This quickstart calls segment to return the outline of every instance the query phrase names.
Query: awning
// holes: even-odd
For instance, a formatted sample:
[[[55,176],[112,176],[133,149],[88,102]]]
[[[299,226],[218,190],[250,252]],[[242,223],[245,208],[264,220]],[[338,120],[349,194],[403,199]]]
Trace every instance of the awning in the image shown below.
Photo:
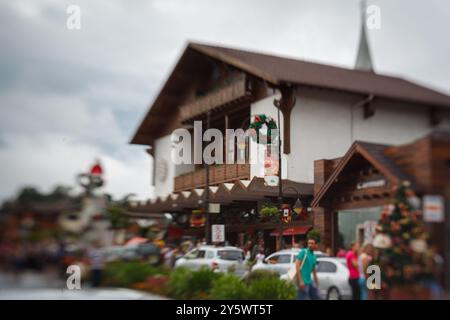
[[[237,201],[267,201],[267,197],[278,197],[279,190],[277,186],[267,186],[262,177],[255,177],[251,180],[236,180],[230,183],[221,183],[217,185],[209,187],[209,199],[210,203],[227,204]],[[161,215],[166,212],[174,213],[181,212],[186,209],[191,210],[199,207],[199,200],[204,200],[203,188],[194,188],[173,193],[165,197],[159,197],[155,200],[144,203],[129,203],[126,209],[129,216],[133,214],[143,216],[147,213],[151,215],[159,213]],[[313,194],[313,184],[295,182],[284,178],[283,183],[284,188],[283,197],[288,198],[295,199],[299,193],[303,203],[309,204]]]
[[[311,225],[308,225],[304,226],[298,226],[284,229],[283,232],[283,236],[289,236],[301,234],[306,234],[312,227]],[[280,230],[276,229],[270,233],[270,236],[277,236],[279,235],[279,231]]]

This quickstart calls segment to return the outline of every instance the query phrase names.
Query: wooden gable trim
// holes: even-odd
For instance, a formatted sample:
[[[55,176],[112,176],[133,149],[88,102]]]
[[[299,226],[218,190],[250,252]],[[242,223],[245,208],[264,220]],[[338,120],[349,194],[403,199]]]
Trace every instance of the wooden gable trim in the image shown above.
[[[314,207],[318,207],[319,203],[343,170],[355,154],[359,153],[377,169],[392,182],[397,183],[399,179],[389,170],[382,165],[360,144],[356,140],[339,163],[336,168],[319,191],[317,195],[313,200],[311,206]]]

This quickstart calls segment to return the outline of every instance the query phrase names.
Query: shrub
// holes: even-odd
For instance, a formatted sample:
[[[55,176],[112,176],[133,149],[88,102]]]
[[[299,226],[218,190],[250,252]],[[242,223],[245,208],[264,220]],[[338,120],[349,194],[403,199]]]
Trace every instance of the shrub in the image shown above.
[[[208,293],[213,285],[214,281],[221,277],[223,274],[216,273],[212,270],[203,266],[202,268],[196,271],[191,271],[185,268],[178,268],[172,271],[168,284],[168,292],[170,296],[176,299],[204,299],[208,297]]]
[[[244,280],[247,285],[249,285],[253,282],[263,278],[274,278],[278,279],[279,278],[279,274],[276,272],[268,270],[256,270],[247,274],[247,275]]]
[[[109,263],[105,266],[104,273],[104,282],[106,285],[117,286],[130,287],[135,284],[145,282],[150,276],[159,275],[167,275],[168,271],[161,267],[154,267],[142,262],[135,262],[137,261],[126,262],[118,261]]]
[[[262,276],[256,279],[255,279],[249,283],[248,288],[248,293],[247,298],[254,300],[294,300],[296,297],[296,291],[295,287],[291,284],[283,280],[281,280],[277,277],[269,276]]]
[[[164,275],[154,275],[149,277],[148,277],[146,281],[137,283],[132,286],[135,290],[136,289],[149,292],[160,295],[165,295],[167,294],[166,290],[168,278],[168,276]]]
[[[191,272],[189,269],[182,267],[173,270],[169,277],[169,280],[167,286],[167,291],[170,296],[176,299],[186,299],[187,293],[189,289],[188,284],[188,279],[190,276]]]
[[[218,300],[240,300],[247,299],[248,294],[246,285],[236,276],[233,274],[226,274],[214,281],[209,295],[209,299]]]
[[[206,268],[201,268],[197,271],[192,272],[192,276],[189,283],[191,290],[193,293],[192,297],[195,299],[198,298],[206,298],[210,289],[212,288],[213,282],[224,274],[217,273],[210,269],[205,267]]]

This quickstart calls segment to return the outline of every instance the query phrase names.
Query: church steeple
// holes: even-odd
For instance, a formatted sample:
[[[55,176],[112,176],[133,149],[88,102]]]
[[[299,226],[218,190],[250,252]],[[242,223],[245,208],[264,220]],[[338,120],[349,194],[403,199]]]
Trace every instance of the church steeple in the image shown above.
[[[366,11],[367,5],[365,0],[361,0],[361,30],[359,44],[358,51],[355,63],[355,69],[373,72],[373,66],[369,47],[367,39],[366,22]]]

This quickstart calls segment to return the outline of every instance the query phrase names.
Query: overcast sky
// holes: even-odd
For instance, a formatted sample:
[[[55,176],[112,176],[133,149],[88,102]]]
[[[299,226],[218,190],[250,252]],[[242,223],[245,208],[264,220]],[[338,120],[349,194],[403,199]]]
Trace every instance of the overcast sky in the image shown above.
[[[1,0],[0,8],[0,200],[13,195],[22,185],[34,185],[47,192],[57,183],[75,185],[75,174],[88,170],[94,158],[102,159],[106,175],[105,191],[118,197],[133,191],[142,199],[150,197],[150,160],[143,147],[128,145],[129,141],[180,54],[189,40],[213,43],[350,67],[354,64],[360,29],[359,0],[330,0],[256,1],[171,0],[136,1],[127,0]],[[369,39],[376,71],[400,76],[450,94],[450,46],[448,34],[450,27],[450,2],[442,0],[373,0],[368,3],[381,7],[381,30],[370,30]],[[81,30],[68,30],[66,9],[71,3],[81,7]]]

